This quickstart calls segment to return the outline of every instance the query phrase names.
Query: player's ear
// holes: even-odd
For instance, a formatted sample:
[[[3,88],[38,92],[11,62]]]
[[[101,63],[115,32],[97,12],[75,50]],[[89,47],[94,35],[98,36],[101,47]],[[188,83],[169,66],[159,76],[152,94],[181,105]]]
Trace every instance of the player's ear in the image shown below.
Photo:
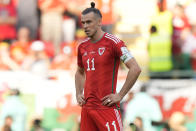
[[[101,26],[102,26],[102,19],[99,18],[98,21],[98,25]]]

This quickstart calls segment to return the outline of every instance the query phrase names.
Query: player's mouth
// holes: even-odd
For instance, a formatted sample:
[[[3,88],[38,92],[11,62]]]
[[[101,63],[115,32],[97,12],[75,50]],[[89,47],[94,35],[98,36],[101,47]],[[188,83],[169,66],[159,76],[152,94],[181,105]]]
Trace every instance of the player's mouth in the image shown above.
[[[89,30],[85,30],[85,33],[88,34],[91,32]]]

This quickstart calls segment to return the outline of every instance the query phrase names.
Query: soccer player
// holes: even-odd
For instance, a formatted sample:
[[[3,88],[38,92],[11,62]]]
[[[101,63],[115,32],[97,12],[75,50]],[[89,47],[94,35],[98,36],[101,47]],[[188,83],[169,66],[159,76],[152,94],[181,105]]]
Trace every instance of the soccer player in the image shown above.
[[[82,13],[81,20],[85,33],[89,37],[80,44],[78,48],[78,67],[75,76],[76,92],[76,96],[78,104],[82,107],[80,131],[122,131],[122,125],[121,116],[119,110],[119,103],[131,88],[137,79],[141,71],[141,70],[137,63],[133,57],[127,49],[123,41],[111,34],[103,32],[101,28],[101,24],[102,16],[99,10],[95,8],[95,3],[91,1],[91,8],[86,8]],[[116,93],[117,76],[120,60],[122,60],[129,69],[126,80],[122,88],[119,93]],[[84,93],[82,92],[84,88]]]

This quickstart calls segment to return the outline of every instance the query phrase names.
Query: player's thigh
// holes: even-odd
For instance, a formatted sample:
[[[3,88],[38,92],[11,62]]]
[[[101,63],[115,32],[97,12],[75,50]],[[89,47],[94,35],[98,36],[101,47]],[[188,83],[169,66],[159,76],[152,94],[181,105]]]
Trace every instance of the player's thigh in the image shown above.
[[[88,109],[84,109],[83,107],[81,114],[81,118],[80,131],[99,131],[97,127],[96,126],[96,125],[93,120],[92,118],[91,120],[91,117],[89,113]]]
[[[96,110],[95,116],[93,118],[96,122],[97,126],[99,129],[99,131],[122,131],[122,122],[121,118],[120,111],[116,109],[107,109],[105,110]]]

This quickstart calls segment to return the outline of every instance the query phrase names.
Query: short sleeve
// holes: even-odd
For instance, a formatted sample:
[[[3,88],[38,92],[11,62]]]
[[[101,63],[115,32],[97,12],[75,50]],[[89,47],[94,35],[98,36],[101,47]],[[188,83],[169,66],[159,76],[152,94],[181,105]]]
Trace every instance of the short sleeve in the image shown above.
[[[133,57],[130,52],[127,48],[123,41],[120,41],[120,42],[116,44],[115,42],[114,46],[115,56],[118,58],[120,58],[122,62],[126,63],[127,61],[133,58]]]
[[[78,50],[77,59],[77,63],[79,67],[83,68],[82,57],[81,51],[81,47],[79,45]]]

